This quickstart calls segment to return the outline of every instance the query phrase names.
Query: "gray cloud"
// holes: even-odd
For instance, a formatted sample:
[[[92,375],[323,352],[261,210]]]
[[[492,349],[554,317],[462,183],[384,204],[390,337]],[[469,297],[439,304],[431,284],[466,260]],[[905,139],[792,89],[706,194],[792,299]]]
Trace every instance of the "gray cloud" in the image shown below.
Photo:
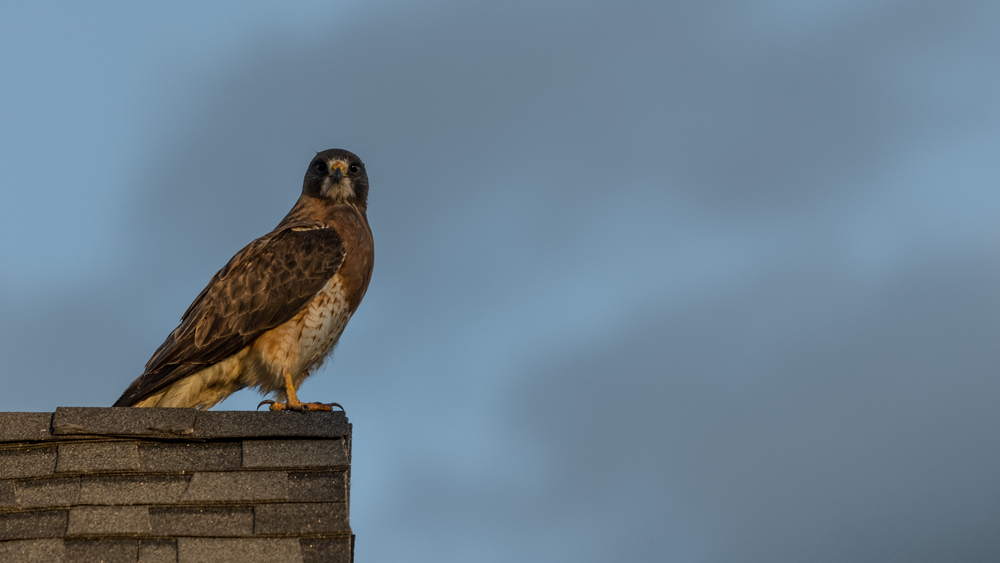
[[[997,558],[995,505],[1000,494],[995,478],[1000,458],[990,445],[1000,426],[994,403],[1000,386],[993,375],[1000,360],[995,341],[1000,329],[1000,305],[994,295],[1000,273],[995,255],[973,259],[917,263],[878,287],[857,287],[836,278],[800,272],[751,284],[704,306],[655,313],[571,360],[529,369],[511,389],[507,402],[522,423],[511,431],[537,445],[549,468],[542,495],[524,499],[539,523],[581,518],[589,529],[602,529],[626,522],[629,541],[616,545],[636,561],[656,561],[673,555],[663,538],[673,520],[694,528],[702,560],[783,561],[828,561],[939,560],[960,550],[963,560],[987,561]]]

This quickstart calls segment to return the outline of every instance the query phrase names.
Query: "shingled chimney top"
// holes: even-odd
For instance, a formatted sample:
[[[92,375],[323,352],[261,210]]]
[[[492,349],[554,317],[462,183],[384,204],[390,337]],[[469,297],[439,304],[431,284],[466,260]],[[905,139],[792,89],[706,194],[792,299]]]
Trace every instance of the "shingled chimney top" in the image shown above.
[[[300,563],[353,561],[353,537],[349,523],[351,426],[343,412],[326,413],[201,411],[191,409],[59,408],[53,413],[0,413],[0,561],[50,563],[86,561],[157,563],[234,562]]]

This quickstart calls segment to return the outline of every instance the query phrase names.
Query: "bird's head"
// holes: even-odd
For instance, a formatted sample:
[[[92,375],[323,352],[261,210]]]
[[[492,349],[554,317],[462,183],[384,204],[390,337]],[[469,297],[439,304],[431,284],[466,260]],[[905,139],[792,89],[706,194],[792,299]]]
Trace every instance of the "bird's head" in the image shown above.
[[[358,157],[349,151],[338,149],[330,149],[318,153],[309,165],[304,178],[303,193],[309,195],[330,200],[339,203],[351,203],[364,210],[367,204],[368,180],[364,165]]]

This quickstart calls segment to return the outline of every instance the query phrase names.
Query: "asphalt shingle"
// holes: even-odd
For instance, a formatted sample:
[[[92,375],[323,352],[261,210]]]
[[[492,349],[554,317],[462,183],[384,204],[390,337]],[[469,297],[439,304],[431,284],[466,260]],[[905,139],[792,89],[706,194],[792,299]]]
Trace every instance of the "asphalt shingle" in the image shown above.
[[[152,531],[147,506],[81,506],[70,508],[69,513],[68,526],[66,536],[130,536],[148,534]]]
[[[244,440],[243,445],[243,468],[299,468],[348,466],[349,459],[344,439],[328,440]]]
[[[25,413],[3,412],[0,416],[0,442],[21,442],[46,440],[51,438],[50,428],[53,415],[49,413]]]
[[[112,442],[81,442],[58,445],[58,459],[55,469],[57,473],[79,473],[96,472],[135,471],[139,469],[139,463],[137,443],[133,441],[116,441]]]
[[[240,441],[199,443],[141,443],[138,447],[139,462],[142,471],[159,472],[180,472],[237,470],[241,468],[242,452]]]
[[[179,502],[187,487],[190,475],[87,475],[81,478],[79,502],[83,504],[106,505],[171,504]]]
[[[6,562],[29,563],[57,563],[65,561],[65,551],[63,539],[37,539],[35,540],[21,540],[0,542],[0,561]]]
[[[64,542],[67,563],[136,563],[138,555],[138,540],[118,540],[96,539],[94,540],[68,540]]]
[[[138,563],[177,563],[177,551],[176,540],[141,540],[138,546]]]
[[[349,436],[350,426],[343,412],[312,412],[308,413],[288,412],[275,412],[200,411],[196,414],[195,432],[188,437],[195,439],[242,438],[303,437],[331,438]]]
[[[287,473],[278,471],[244,471],[242,472],[216,472],[196,473],[192,476],[191,481],[181,499],[184,502],[214,502],[286,500],[288,496],[287,487]]]
[[[303,557],[303,563],[327,563],[333,561],[351,561],[351,538],[347,537],[340,538],[324,539],[304,539],[300,540],[300,546]]]
[[[15,494],[15,481],[11,480],[4,481],[0,481],[0,509],[13,508],[17,506]]]
[[[87,434],[103,436],[145,436],[164,437],[188,435],[194,432],[196,409],[164,408],[153,408],[135,409],[124,407],[114,408],[58,407],[52,421],[52,435],[68,435]]]
[[[288,473],[288,500],[296,502],[343,502],[347,500],[347,488],[346,471],[335,471],[292,472]]]
[[[0,560],[51,563],[92,561],[141,563],[246,562],[352,562],[353,544],[349,521],[351,427],[343,413],[197,412],[189,409],[61,408],[55,413],[0,413]]]
[[[240,563],[257,562],[278,563],[302,563],[303,559],[299,541],[295,539],[266,539],[262,538],[248,539],[223,539],[180,538],[177,540],[178,554],[177,563]]]
[[[253,535],[253,511],[251,507],[241,507],[226,506],[222,507],[159,507],[149,508],[153,534],[159,536],[245,537]]]
[[[254,534],[259,535],[301,535],[343,532],[349,533],[346,503],[283,503],[279,504],[258,505],[254,507]]]
[[[67,531],[68,510],[48,510],[5,513],[0,514],[0,540],[51,538],[63,537]]]
[[[17,481],[15,485],[15,500],[19,507],[29,508],[69,506],[79,502],[80,482],[79,477],[26,480]]]
[[[7,478],[29,477],[51,475],[55,472],[57,457],[57,447],[36,447],[26,446],[21,449],[0,449],[0,479]]]

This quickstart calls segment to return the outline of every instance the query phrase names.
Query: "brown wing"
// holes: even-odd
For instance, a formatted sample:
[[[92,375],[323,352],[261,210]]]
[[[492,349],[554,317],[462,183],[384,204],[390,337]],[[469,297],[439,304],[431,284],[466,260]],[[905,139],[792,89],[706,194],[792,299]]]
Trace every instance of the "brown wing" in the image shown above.
[[[145,372],[131,384],[114,406],[129,406],[160,391],[174,382],[231,356],[247,346],[262,333],[291,319],[310,302],[334,275],[344,260],[345,246],[339,234],[331,228],[287,228],[256,240],[236,254],[213,278],[184,314],[181,323],[167,338],[147,363]]]

